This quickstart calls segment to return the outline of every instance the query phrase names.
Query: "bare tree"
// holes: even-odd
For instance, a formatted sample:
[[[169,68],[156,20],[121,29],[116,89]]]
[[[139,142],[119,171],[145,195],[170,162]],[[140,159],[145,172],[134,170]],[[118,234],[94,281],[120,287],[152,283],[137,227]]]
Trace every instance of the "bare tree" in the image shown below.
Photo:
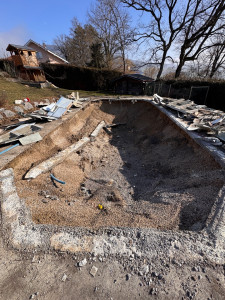
[[[148,66],[146,66],[144,70],[144,75],[149,77],[152,78],[156,78],[157,75],[159,70],[157,67],[157,66],[152,65],[152,66],[150,65]]]
[[[218,22],[221,18],[225,8],[225,4],[224,0],[141,0],[137,1],[133,0],[120,0],[129,7],[132,7],[139,11],[149,13],[150,17],[149,25],[144,28],[148,31],[140,33],[137,39],[149,39],[153,41],[152,52],[151,58],[156,57],[160,53],[159,64],[160,68],[158,73],[157,78],[161,76],[166,59],[169,58],[168,52],[178,39],[180,41],[176,44],[179,51],[179,62],[176,70],[175,77],[179,77],[185,62],[197,60],[198,55],[210,47],[207,43],[208,39],[217,32],[219,32],[224,25],[218,26]]]
[[[131,7],[138,11],[140,11],[148,13],[150,17],[149,24],[145,27],[145,31],[142,30],[136,37],[136,41],[150,39],[153,43],[151,51],[151,60],[155,57],[158,65],[159,63],[159,68],[157,76],[157,80],[161,77],[166,59],[170,58],[173,60],[171,56],[168,55],[168,53],[175,40],[185,24],[189,20],[191,0],[190,1],[176,0],[141,0],[137,1],[131,0],[120,0],[129,7]]]
[[[97,0],[97,5],[89,11],[89,21],[97,31],[99,40],[102,42],[104,50],[105,64],[107,68],[111,69],[113,60],[116,53],[120,52],[123,60],[124,72],[126,68],[125,63],[126,65],[125,53],[128,46],[131,43],[132,39],[131,40],[132,33],[129,22],[129,17],[126,11],[122,8],[119,0]]]
[[[121,55],[123,64],[123,71],[125,74],[126,70],[126,51],[133,41],[133,31],[131,30],[130,23],[130,18],[127,12],[121,7],[120,2],[121,1],[115,0],[108,0],[107,3],[108,4],[114,18],[112,19],[112,23],[115,28],[117,36],[119,47],[119,51]]]
[[[208,58],[205,52],[204,52],[197,58],[199,59],[195,60],[186,66],[185,71],[182,71],[182,76],[185,75],[185,77],[192,78],[199,78],[204,79],[208,77],[209,76],[210,64],[208,60]]]
[[[220,69],[224,69],[225,67],[225,34],[223,31],[223,34],[217,35],[212,43],[214,46],[209,49],[208,54],[209,67],[209,77],[211,78],[215,76],[217,74]]]
[[[76,18],[73,18],[69,36],[65,35],[61,35],[57,37],[54,41],[54,43],[57,47],[59,51],[63,54],[68,61],[78,66],[83,67],[87,66],[91,60],[91,46],[97,42],[98,43],[97,34],[94,28],[89,24],[81,25]]]
[[[199,69],[198,76],[201,77],[205,77],[212,78],[222,74],[220,74],[225,68],[225,37],[222,35],[220,35],[215,38],[217,39],[214,38],[211,44],[212,46],[200,55],[196,61],[196,65],[198,65],[198,71]]]
[[[65,57],[65,59],[69,61],[71,56],[71,49],[70,38],[64,34],[61,34],[55,38],[53,42],[55,46],[56,46],[58,51]]]
[[[196,60],[201,53],[206,50],[213,46],[208,44],[209,38],[218,33],[222,30],[224,26],[222,22],[218,24],[222,17],[225,9],[225,4],[224,0],[189,0],[190,4],[192,1],[191,17],[182,29],[182,34],[180,37],[180,48],[179,63],[175,75],[176,78],[180,76],[183,67],[185,62],[192,61]]]

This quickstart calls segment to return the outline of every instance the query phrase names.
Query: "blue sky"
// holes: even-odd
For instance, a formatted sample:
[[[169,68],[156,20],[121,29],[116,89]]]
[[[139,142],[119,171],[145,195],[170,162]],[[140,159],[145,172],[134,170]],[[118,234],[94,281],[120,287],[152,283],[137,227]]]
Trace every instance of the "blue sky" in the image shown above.
[[[30,0],[1,0],[0,19],[0,52],[5,49],[8,43],[23,44],[27,42],[30,38],[40,43],[44,42],[50,45],[55,37],[60,34],[69,34],[69,30],[72,18],[75,17],[83,24],[87,21],[87,11],[90,7],[91,3],[95,3],[95,0],[40,0],[36,1]]]
[[[52,44],[54,39],[61,34],[69,34],[71,25],[71,21],[75,16],[82,25],[88,22],[87,11],[95,4],[97,0],[28,0],[0,0],[0,58],[10,55],[5,50],[9,43],[24,45],[30,38],[40,44],[44,42],[47,44]],[[135,46],[131,46],[127,54],[127,58],[135,60],[144,60],[150,56],[149,52],[145,55],[146,46],[142,45],[138,50]],[[133,28],[139,22],[149,21],[149,15],[144,15],[131,8],[127,10],[131,16]]]
[[[23,45],[30,39],[32,39],[39,43],[51,44],[56,36],[63,34],[69,34],[69,30],[71,26],[71,20],[76,16],[81,24],[85,24],[87,21],[87,12],[91,5],[95,4],[95,0],[39,0],[35,1],[31,0],[1,0],[0,19],[0,57],[2,56],[5,49],[9,43],[19,44]],[[132,14],[132,18],[137,20],[137,12],[129,8],[129,12]]]

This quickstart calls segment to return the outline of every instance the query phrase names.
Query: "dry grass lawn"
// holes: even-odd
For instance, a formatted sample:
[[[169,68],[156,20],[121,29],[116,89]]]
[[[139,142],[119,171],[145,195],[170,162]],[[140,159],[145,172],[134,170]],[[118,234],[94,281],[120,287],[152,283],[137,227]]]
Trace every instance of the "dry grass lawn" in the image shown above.
[[[61,96],[59,95],[65,96],[72,93],[73,91],[74,90],[70,90],[58,88],[42,88],[44,89],[34,87],[30,87],[20,83],[14,82],[9,81],[3,77],[0,76],[0,107],[11,105],[14,103],[14,100],[19,99],[23,99],[27,97],[32,101],[39,101],[43,99],[49,98],[49,99],[53,98],[57,98]],[[100,96],[104,96],[107,95],[106,93],[93,91],[83,91],[79,90],[80,97]]]

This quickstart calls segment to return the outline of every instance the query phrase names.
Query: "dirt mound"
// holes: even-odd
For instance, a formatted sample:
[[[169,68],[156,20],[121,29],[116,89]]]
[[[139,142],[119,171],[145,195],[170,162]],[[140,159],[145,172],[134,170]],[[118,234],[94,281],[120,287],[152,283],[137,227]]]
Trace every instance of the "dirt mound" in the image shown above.
[[[38,223],[54,224],[70,226],[80,226],[95,228],[111,226],[128,227],[150,227],[164,229],[179,229],[198,230],[203,228],[206,220],[219,191],[223,184],[223,177],[218,164],[205,152],[201,148],[190,141],[179,131],[171,121],[150,104],[140,101],[134,104],[124,101],[110,103],[96,103],[90,105],[45,138],[12,162],[10,166],[14,168],[19,196],[24,198],[31,211],[33,220]],[[89,143],[77,153],[73,154],[52,170],[24,184],[23,176],[31,167],[39,163],[83,137],[89,136],[102,119],[108,124],[121,124],[109,128],[101,133],[94,142]],[[66,182],[65,186],[51,181],[50,172],[58,178]]]

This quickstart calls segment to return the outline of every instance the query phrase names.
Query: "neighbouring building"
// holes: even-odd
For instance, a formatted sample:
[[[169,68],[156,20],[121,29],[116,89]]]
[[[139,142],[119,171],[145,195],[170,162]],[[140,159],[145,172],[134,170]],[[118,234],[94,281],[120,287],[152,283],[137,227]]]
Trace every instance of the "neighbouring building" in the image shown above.
[[[39,65],[36,55],[36,51],[30,47],[11,44],[9,44],[6,50],[10,52],[11,56],[9,59],[13,61],[18,72],[19,77],[25,80],[33,81],[38,82],[45,82],[46,80],[44,72]]]
[[[51,49],[53,49],[53,46],[44,44],[43,45],[39,44],[34,41],[30,39],[25,45],[26,46],[30,48],[31,48],[37,52],[37,58],[40,64],[41,63],[62,64],[68,64],[69,62],[65,59],[63,58],[59,55],[50,50]]]
[[[125,74],[115,79],[113,83],[114,85],[114,89],[115,93],[120,94],[121,94],[142,95],[146,93],[147,86],[155,80],[151,78],[140,74]]]

